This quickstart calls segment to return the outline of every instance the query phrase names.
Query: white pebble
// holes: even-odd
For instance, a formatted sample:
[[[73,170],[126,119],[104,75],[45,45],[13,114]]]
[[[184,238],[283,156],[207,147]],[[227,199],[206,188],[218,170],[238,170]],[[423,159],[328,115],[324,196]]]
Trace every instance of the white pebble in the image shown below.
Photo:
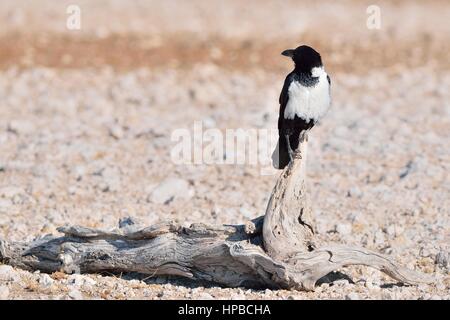
[[[208,293],[204,292],[205,293],[202,293],[198,295],[198,299],[203,300],[212,300],[215,298]]]
[[[90,278],[90,277],[78,274],[73,274],[68,277],[68,282],[76,287],[87,286],[92,286],[96,284],[96,282],[95,280]]]
[[[19,275],[18,274],[14,269],[14,268],[8,265],[0,265],[0,281],[16,281],[19,279]]]
[[[162,182],[153,190],[149,196],[148,200],[152,202],[161,204],[169,202],[176,198],[187,200],[193,196],[193,192],[189,186],[188,182],[182,179],[176,178],[167,178]]]
[[[359,188],[355,186],[356,187],[352,187],[348,192],[348,196],[356,198],[360,198],[362,196],[362,192]]]
[[[43,285],[45,287],[47,287],[51,286],[54,282],[54,281],[48,274],[44,274],[40,277],[39,282],[39,283]]]
[[[352,228],[351,224],[347,223],[343,223],[336,225],[336,230],[339,234],[344,235],[348,235],[352,233]]]
[[[79,290],[75,289],[74,289],[69,292],[69,297],[75,300],[82,300],[84,299],[83,295]]]
[[[358,294],[354,292],[351,293],[350,293],[346,296],[346,300],[360,300],[360,298]]]
[[[10,292],[8,287],[3,285],[0,285],[0,300],[4,300],[8,299]]]

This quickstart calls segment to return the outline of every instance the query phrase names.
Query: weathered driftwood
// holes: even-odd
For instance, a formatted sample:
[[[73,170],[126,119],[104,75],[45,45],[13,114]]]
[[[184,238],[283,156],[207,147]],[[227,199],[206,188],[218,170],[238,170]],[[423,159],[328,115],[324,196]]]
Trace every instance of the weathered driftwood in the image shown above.
[[[21,268],[46,272],[62,271],[67,272],[96,273],[106,271],[118,273],[123,272],[136,272],[151,275],[173,275],[199,280],[204,280],[232,287],[240,286],[253,287],[288,288],[312,290],[318,280],[334,270],[351,265],[365,265],[381,270],[400,282],[411,284],[430,282],[430,278],[397,265],[389,258],[369,250],[336,245],[317,249],[313,242],[313,224],[307,202],[305,180],[306,143],[303,139],[293,163],[281,173],[268,205],[265,217],[256,218],[245,225],[232,225],[216,227],[200,224],[184,227],[171,222],[164,222],[142,229],[130,219],[121,222],[118,229],[109,232],[76,226],[62,227],[57,229],[65,235],[61,237],[48,236],[31,243],[8,242],[0,240],[0,261]]]
[[[295,161],[283,171],[274,188],[269,201],[264,219],[263,234],[264,245],[267,252],[272,258],[279,260],[284,260],[299,252],[306,252],[311,251],[314,246],[313,243],[314,230],[309,201],[306,190],[306,169],[307,147],[307,135],[302,135],[299,147],[295,153]]]

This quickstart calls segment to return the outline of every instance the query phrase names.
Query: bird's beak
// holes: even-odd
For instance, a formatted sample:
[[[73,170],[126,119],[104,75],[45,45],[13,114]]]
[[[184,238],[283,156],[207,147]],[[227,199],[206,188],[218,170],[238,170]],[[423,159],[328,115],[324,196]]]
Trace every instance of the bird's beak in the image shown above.
[[[290,57],[292,58],[294,54],[294,50],[293,49],[289,49],[284,51],[280,54],[284,56]]]

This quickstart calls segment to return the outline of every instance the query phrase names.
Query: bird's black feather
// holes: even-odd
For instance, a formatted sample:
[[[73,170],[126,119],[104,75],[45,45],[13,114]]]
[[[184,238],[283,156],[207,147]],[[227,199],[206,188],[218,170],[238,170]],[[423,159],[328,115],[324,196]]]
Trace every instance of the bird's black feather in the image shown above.
[[[320,77],[313,76],[313,68],[322,68],[323,66],[320,54],[311,47],[303,45],[295,49],[285,50],[282,54],[291,58],[295,62],[295,67],[293,71],[287,75],[282,88],[279,99],[280,107],[279,111],[278,126],[279,139],[277,152],[274,153],[274,166],[280,169],[286,167],[289,163],[294,151],[298,148],[300,136],[302,132],[311,129],[320,118],[316,116],[305,116],[305,120],[296,113],[291,119],[291,115],[285,118],[285,111],[289,101],[290,88],[294,81],[297,86],[301,86],[306,88],[316,86],[320,82]],[[330,77],[327,75],[328,84],[331,85]],[[289,152],[289,146],[291,150],[291,155]],[[295,86],[293,90],[298,90]]]
[[[290,160],[287,146],[286,135],[289,135],[289,139],[292,150],[297,150],[299,143],[299,137],[301,132],[310,129],[314,126],[315,122],[312,118],[309,122],[301,118],[296,115],[294,119],[285,119],[284,116],[285,109],[289,100],[289,92],[288,94],[289,87],[293,81],[297,81],[298,76],[295,72],[291,72],[286,78],[279,99],[280,105],[278,123],[279,140],[278,141],[279,148],[278,149],[278,165],[274,164],[275,167],[282,169],[288,165]]]

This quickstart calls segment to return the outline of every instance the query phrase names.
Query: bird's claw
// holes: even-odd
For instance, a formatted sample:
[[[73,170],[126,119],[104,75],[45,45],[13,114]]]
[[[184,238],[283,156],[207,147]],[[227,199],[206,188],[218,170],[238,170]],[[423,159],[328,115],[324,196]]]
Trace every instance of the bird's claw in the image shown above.
[[[294,160],[294,155],[292,151],[288,152],[289,153],[289,157],[291,164]]]

